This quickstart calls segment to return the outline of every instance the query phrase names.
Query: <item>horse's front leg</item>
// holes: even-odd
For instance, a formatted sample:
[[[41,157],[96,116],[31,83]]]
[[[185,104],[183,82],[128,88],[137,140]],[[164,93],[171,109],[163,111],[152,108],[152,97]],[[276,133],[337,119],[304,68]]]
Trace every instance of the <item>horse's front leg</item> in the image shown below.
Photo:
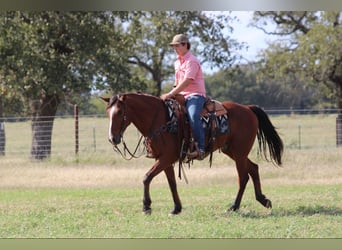
[[[152,203],[150,195],[149,186],[150,188],[150,183],[152,179],[148,174],[146,174],[143,180],[144,187],[143,202],[143,208],[142,212],[146,214],[151,214],[151,203]]]
[[[167,177],[167,178],[172,195],[174,203],[174,208],[170,213],[170,215],[175,215],[180,213],[182,209],[181,201],[180,200],[177,189],[177,185],[174,170],[174,168],[171,164],[169,168],[168,166],[164,171]]]
[[[151,214],[151,205],[152,201],[150,195],[150,184],[153,178],[160,173],[163,169],[158,159],[153,166],[151,168],[145,175],[144,179],[143,180],[144,189],[143,200],[143,213],[147,214]]]

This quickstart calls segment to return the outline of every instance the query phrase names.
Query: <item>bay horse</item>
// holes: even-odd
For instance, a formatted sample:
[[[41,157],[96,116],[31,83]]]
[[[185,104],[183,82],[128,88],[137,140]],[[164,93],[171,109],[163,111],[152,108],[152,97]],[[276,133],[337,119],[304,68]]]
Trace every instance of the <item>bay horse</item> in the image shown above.
[[[115,146],[119,144],[127,127],[132,123],[144,137],[150,140],[155,162],[145,175],[143,181],[144,188],[143,197],[143,213],[150,214],[151,210],[150,184],[153,178],[163,171],[166,175],[174,204],[174,209],[169,213],[173,215],[181,213],[182,205],[178,194],[174,168],[174,164],[179,158],[181,147],[177,134],[171,133],[164,129],[168,121],[167,109],[164,101],[155,96],[141,93],[126,93],[112,96],[111,98],[106,98],[100,97],[107,103],[106,112],[109,119],[109,142]],[[250,176],[252,179],[254,186],[256,200],[260,202],[265,208],[272,208],[272,203],[262,192],[258,166],[247,157],[254,143],[256,137],[258,138],[260,153],[280,167],[283,149],[283,143],[276,130],[269,119],[267,115],[260,107],[253,105],[243,105],[233,102],[225,101],[221,103],[227,111],[229,119],[229,132],[217,137],[213,146],[213,151],[219,149],[235,161],[238,177],[239,189],[233,205],[226,211],[235,211],[239,209],[241,201],[245,188]]]

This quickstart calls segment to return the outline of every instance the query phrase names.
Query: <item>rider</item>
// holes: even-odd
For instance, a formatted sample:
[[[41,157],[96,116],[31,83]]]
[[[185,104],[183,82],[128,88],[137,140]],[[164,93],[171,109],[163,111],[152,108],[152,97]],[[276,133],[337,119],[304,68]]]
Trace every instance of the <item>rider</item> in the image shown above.
[[[194,135],[194,139],[198,146],[198,149],[188,155],[189,158],[195,158],[202,160],[205,155],[205,135],[200,118],[201,112],[206,99],[206,92],[204,78],[199,60],[190,52],[191,45],[186,35],[182,34],[178,34],[174,36],[172,42],[168,45],[172,46],[178,57],[174,65],[175,67],[175,81],[174,88],[168,93],[161,95],[162,100],[174,97],[177,93],[183,95],[186,101],[185,104],[190,124]]]

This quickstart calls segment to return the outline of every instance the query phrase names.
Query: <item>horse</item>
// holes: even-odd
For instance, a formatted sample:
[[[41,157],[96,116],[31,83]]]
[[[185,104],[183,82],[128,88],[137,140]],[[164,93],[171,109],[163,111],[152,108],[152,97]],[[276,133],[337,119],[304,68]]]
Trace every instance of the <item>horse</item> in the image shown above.
[[[109,142],[116,147],[122,141],[123,135],[127,127],[132,124],[136,127],[143,136],[151,142],[151,147],[155,161],[151,167],[146,173],[143,179],[143,205],[142,212],[146,214],[151,214],[151,207],[150,184],[153,178],[163,171],[166,176],[173,199],[174,206],[170,213],[172,215],[179,214],[182,210],[182,204],[178,194],[174,168],[174,164],[179,158],[181,147],[177,134],[169,132],[166,128],[168,121],[167,109],[164,101],[158,97],[143,93],[125,93],[107,97],[100,97],[107,103],[106,112],[109,119],[109,129],[108,136]],[[267,208],[272,208],[272,202],[262,192],[260,178],[257,164],[251,161],[248,156],[254,144],[255,138],[257,137],[260,152],[264,155],[266,160],[271,161],[276,165],[281,166],[282,162],[283,143],[276,130],[265,111],[256,105],[244,105],[229,101],[220,102],[226,110],[229,118],[229,132],[218,136],[213,144],[212,151],[219,150],[235,161],[238,177],[239,188],[235,199],[231,207],[226,211],[237,211],[240,207],[242,197],[250,175],[254,185],[255,197],[257,201]],[[205,142],[208,143],[208,137]],[[205,157],[209,156],[207,152]]]

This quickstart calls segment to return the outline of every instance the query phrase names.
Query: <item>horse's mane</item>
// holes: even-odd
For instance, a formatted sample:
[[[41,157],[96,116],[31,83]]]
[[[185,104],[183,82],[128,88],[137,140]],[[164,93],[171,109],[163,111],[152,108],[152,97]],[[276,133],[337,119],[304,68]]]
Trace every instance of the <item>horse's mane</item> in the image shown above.
[[[107,107],[108,108],[112,106],[119,100],[121,96],[137,96],[145,98],[146,97],[147,99],[156,101],[158,103],[163,103],[163,101],[158,97],[150,94],[139,92],[127,92],[129,93],[124,93],[114,94],[112,97],[108,98],[108,102]]]
[[[159,105],[164,103],[164,102],[161,98],[154,95],[149,94],[140,92],[129,92],[131,93],[126,93],[121,95],[132,96],[138,96],[144,98],[146,98],[146,100],[150,100],[153,101],[154,106],[155,105]]]
[[[149,98],[151,98],[161,101],[163,100],[159,99],[161,98],[154,95],[146,93],[140,92],[133,92],[131,93],[126,93],[129,94],[134,95],[145,96]]]

